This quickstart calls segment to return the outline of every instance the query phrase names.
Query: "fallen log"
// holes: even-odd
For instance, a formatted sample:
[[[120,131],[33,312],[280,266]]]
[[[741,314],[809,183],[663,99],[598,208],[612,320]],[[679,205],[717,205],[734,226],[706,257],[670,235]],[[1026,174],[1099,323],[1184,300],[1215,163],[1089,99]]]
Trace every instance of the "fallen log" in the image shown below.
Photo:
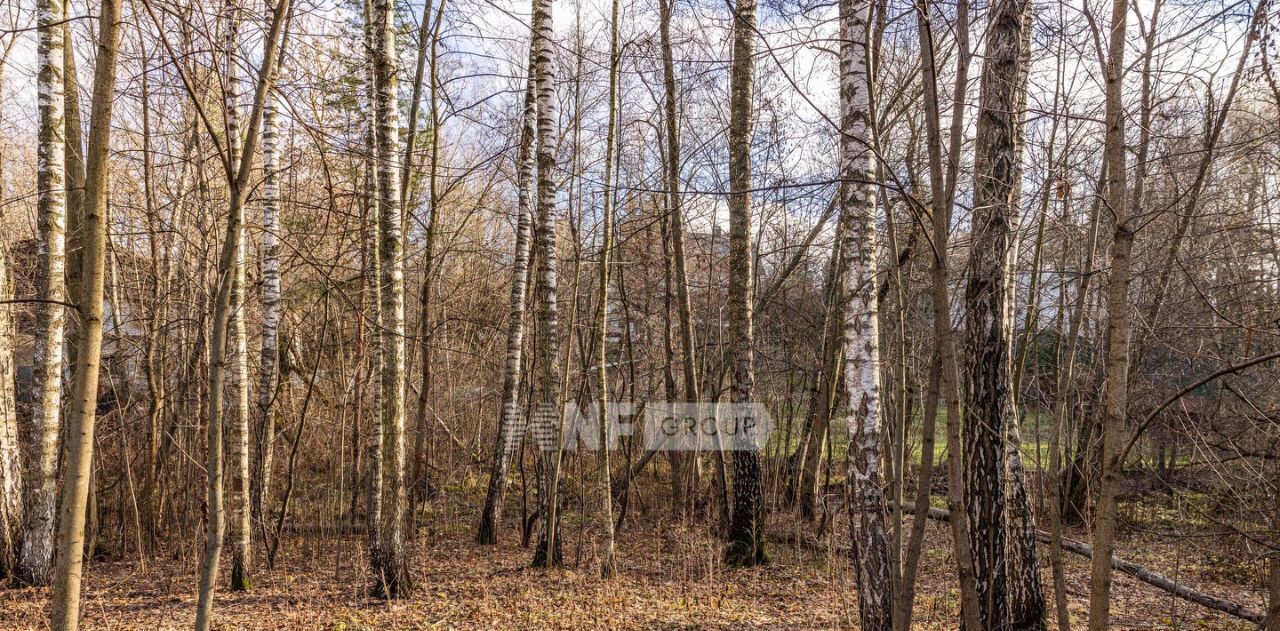
[[[1136,564],[1113,556],[1111,565],[1114,569],[1180,598],[1202,606],[1261,626],[1265,620],[1265,615],[1246,606],[1198,591]],[[1064,550],[1091,559],[1093,555],[1093,547],[1082,542],[1063,538],[1061,546]],[[937,521],[949,521],[949,511],[930,507],[927,513],[928,518]],[[1050,534],[1044,531],[1037,530],[1037,538],[1041,543],[1050,544]],[[914,504],[904,502],[902,506],[905,511],[915,513],[916,509]]]

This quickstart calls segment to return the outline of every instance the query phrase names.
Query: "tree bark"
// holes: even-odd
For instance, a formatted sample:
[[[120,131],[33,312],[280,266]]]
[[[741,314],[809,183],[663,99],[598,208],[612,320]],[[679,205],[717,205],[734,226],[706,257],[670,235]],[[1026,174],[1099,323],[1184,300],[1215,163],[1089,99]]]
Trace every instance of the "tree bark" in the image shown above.
[[[532,26],[534,43],[537,111],[537,220],[535,242],[539,256],[538,354],[541,365],[541,400],[535,413],[534,433],[537,438],[542,472],[539,493],[540,509],[538,513],[540,532],[532,563],[533,567],[561,567],[563,563],[559,533],[559,499],[558,488],[562,455],[561,440],[564,420],[561,405],[562,374],[560,368],[560,339],[558,301],[558,283],[557,224],[559,216],[556,204],[556,146],[555,51],[552,0],[535,0],[533,4]]]
[[[730,360],[732,367],[731,402],[741,404],[751,403],[754,395],[755,379],[753,360],[753,304],[754,282],[752,253],[751,178],[752,111],[754,82],[754,49],[756,14],[756,0],[737,0],[733,12],[733,51],[730,69],[730,119],[728,131],[729,161],[729,269],[728,328]],[[733,476],[733,505],[725,560],[730,566],[751,566],[767,562],[764,540],[764,525],[760,454],[748,445],[737,445],[732,454]]]
[[[519,402],[522,378],[526,304],[533,220],[531,203],[534,163],[533,145],[536,137],[537,112],[535,59],[537,49],[531,44],[517,161],[517,218],[508,315],[507,341],[498,435],[494,446],[492,465],[485,503],[477,535],[477,543],[488,545],[497,544],[497,528],[502,516],[505,493],[512,459],[518,450],[525,425]]]
[[[369,433],[369,452],[367,460],[368,477],[366,485],[366,525],[371,573],[376,577],[381,572],[380,559],[380,535],[382,519],[382,489],[383,483],[382,464],[384,439],[381,421],[383,403],[381,387],[384,364],[381,340],[383,325],[379,271],[381,267],[381,234],[379,228],[380,207],[379,190],[379,174],[382,169],[377,154],[379,129],[375,114],[376,73],[374,67],[374,45],[375,21],[373,0],[365,0],[364,5],[366,55],[365,74],[365,87],[368,100],[365,120],[366,128],[366,175],[364,195],[366,203],[366,216],[362,219],[366,235],[364,253],[365,292],[368,296],[366,319],[370,324],[367,330],[368,345],[371,349],[369,361],[370,381],[375,384],[371,394],[374,426]]]
[[[886,528],[880,393],[878,305],[876,290],[876,203],[875,176],[872,168],[871,83],[869,63],[870,3],[857,0],[841,0],[840,7],[841,196],[840,301],[843,311],[841,346],[844,359],[844,390],[848,408],[850,525],[861,625],[866,631],[892,631],[895,612],[893,582]]]
[[[619,104],[618,76],[621,59],[619,47],[619,0],[613,0],[611,4],[609,81],[608,94],[608,118],[604,169],[602,233],[599,261],[599,276],[596,337],[597,361],[597,407],[599,463],[600,470],[599,487],[601,506],[600,524],[602,533],[600,570],[603,577],[609,577],[616,573],[614,530],[610,464],[608,374],[609,285],[614,215],[614,200],[613,179]]]
[[[281,314],[281,242],[278,129],[277,117],[278,113],[277,91],[273,89],[268,95],[263,114],[262,133],[262,159],[263,179],[262,190],[263,228],[261,245],[263,322],[257,390],[257,403],[259,422],[255,479],[253,485],[253,511],[265,530],[274,464],[274,448],[277,414],[275,403],[279,387],[279,346]],[[283,34],[281,45],[282,51],[285,43]]]
[[[226,434],[230,453],[227,465],[230,476],[227,511],[231,544],[231,591],[247,591],[250,585],[249,566],[252,552],[251,541],[249,478],[249,405],[248,350],[245,314],[246,256],[246,229],[241,208],[241,219],[237,222],[231,286],[228,308],[230,347],[226,352],[230,368],[229,381],[233,408]],[[239,113],[240,97],[239,52],[240,9],[230,2],[225,41],[225,121],[228,153],[233,163],[239,161],[241,128]]]
[[[1095,553],[1092,559],[1090,584],[1089,631],[1105,631],[1110,625],[1110,594],[1112,582],[1112,557],[1117,529],[1116,500],[1123,463],[1124,444],[1128,435],[1128,377],[1131,315],[1128,296],[1135,229],[1130,220],[1127,203],[1127,165],[1123,84],[1125,69],[1124,61],[1129,0],[1113,0],[1108,55],[1104,66],[1106,96],[1105,107],[1106,126],[1104,152],[1107,174],[1107,188],[1105,199],[1112,221],[1113,238],[1105,296],[1108,318],[1105,331],[1107,342],[1104,360],[1106,373],[1102,420],[1102,471],[1099,479],[1093,538]]]
[[[17,544],[21,535],[22,511],[22,472],[17,422],[15,381],[16,373],[13,353],[16,329],[11,307],[0,305],[0,579],[9,578],[16,568]],[[7,244],[0,243],[0,301],[11,300],[13,296],[13,283],[8,267]]]
[[[97,55],[95,67],[83,213],[84,243],[81,274],[83,283],[79,297],[81,324],[71,396],[71,414],[67,424],[68,444],[58,531],[58,555],[55,569],[51,614],[52,628],[61,631],[73,631],[78,628],[86,514],[90,486],[102,338],[107,220],[108,162],[121,20],[119,0],[105,0],[100,9]]]
[[[406,361],[402,201],[400,197],[400,152],[398,107],[396,97],[396,73],[398,65],[392,0],[375,0],[373,15],[374,31],[373,62],[375,79],[374,110],[378,130],[377,145],[379,214],[379,277],[382,324],[380,339],[384,366],[381,378],[382,472],[382,513],[378,570],[375,575],[375,593],[384,598],[403,598],[411,594],[412,586],[406,536],[407,490],[406,485],[405,417]]]
[[[33,350],[33,380],[32,431],[26,441],[27,474],[24,478],[24,520],[16,576],[18,582],[33,585],[49,585],[54,555],[54,536],[57,484],[58,446],[62,398],[63,348],[66,319],[64,306],[51,301],[35,304],[35,326]],[[66,8],[61,0],[41,0],[37,7],[37,84],[40,95],[37,185],[37,216],[39,248],[35,278],[36,294],[41,300],[65,302],[66,229],[65,134],[64,59],[65,31],[62,25]]]
[[[965,352],[967,380],[965,392],[964,427],[966,460],[965,485],[981,628],[1044,629],[1044,604],[1032,540],[1029,545],[1022,535],[1035,532],[1029,505],[1021,484],[1020,456],[1014,454],[1017,418],[1010,381],[1013,328],[1009,276],[1014,262],[1022,140],[1023,113],[1028,66],[1024,51],[1031,29],[1031,3],[1027,0],[1004,0],[993,7],[988,34],[976,135],[973,237],[965,296],[966,328]]]

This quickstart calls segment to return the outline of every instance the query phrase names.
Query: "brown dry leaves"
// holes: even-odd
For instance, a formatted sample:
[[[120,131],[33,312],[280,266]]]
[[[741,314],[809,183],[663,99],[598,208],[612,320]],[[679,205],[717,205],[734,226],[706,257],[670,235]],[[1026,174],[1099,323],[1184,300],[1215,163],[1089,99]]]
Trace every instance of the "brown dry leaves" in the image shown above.
[[[535,629],[851,628],[856,625],[856,602],[847,562],[836,548],[848,547],[843,534],[813,544],[811,527],[800,528],[810,543],[792,546],[790,519],[775,516],[770,539],[771,566],[747,570],[729,570],[721,567],[719,545],[702,530],[649,520],[633,521],[620,535],[620,576],[605,582],[596,577],[591,531],[566,520],[565,558],[571,568],[561,572],[528,569],[530,551],[516,545],[514,527],[503,532],[505,542],[495,547],[478,547],[471,542],[472,521],[464,511],[445,516],[434,514],[418,538],[415,559],[416,597],[391,604],[367,598],[361,535],[342,539],[302,534],[289,541],[276,571],[256,570],[254,591],[247,594],[228,593],[224,579],[215,603],[217,629],[305,629],[330,630],[458,628]],[[194,546],[179,559],[152,559],[143,571],[133,561],[90,564],[84,603],[84,629],[186,629],[193,624],[195,601]],[[1245,629],[1233,620],[1194,607],[1123,576],[1117,578],[1114,606],[1115,629]],[[956,629],[958,610],[947,532],[932,523],[922,563],[913,629]],[[47,628],[47,590],[0,590],[0,628],[16,630]],[[1208,572],[1186,566],[1183,577],[1201,589],[1261,606],[1261,594],[1252,587],[1214,583]],[[1081,558],[1067,558],[1071,608],[1079,626],[1086,610],[1087,562]],[[1120,547],[1135,561],[1162,563],[1169,546],[1130,540]]]

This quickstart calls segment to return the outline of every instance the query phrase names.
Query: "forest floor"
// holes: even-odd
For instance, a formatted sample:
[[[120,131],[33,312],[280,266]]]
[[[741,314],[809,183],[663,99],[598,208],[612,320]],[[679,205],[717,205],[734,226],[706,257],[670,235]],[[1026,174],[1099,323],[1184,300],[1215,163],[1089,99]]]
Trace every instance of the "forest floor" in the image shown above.
[[[720,562],[719,544],[703,529],[672,524],[637,507],[619,542],[619,574],[609,581],[598,578],[594,550],[595,535],[568,515],[565,524],[564,572],[529,569],[530,550],[519,546],[513,518],[500,545],[484,547],[473,544],[474,513],[455,501],[445,508],[432,506],[414,543],[413,568],[417,591],[412,599],[389,603],[369,598],[362,535],[337,537],[314,533],[290,535],[275,570],[257,569],[251,593],[227,592],[225,560],[215,607],[215,629],[308,629],[340,631],[371,629],[479,628],[540,629],[857,628],[856,595],[846,556],[848,538],[839,522],[834,535],[816,541],[813,526],[798,528],[789,516],[771,515],[768,566],[749,569],[726,569]],[[91,562],[86,572],[83,629],[189,629],[194,621],[196,565],[200,541],[193,532],[191,544],[175,554],[147,560],[144,568],[135,560]],[[1171,539],[1134,527],[1119,545],[1120,555],[1199,589],[1262,610],[1263,602],[1256,562],[1242,560],[1244,552],[1210,538]],[[1118,574],[1114,587],[1113,622],[1114,629],[1246,629],[1247,624],[1177,599],[1129,577]],[[943,524],[930,523],[921,565],[913,628],[947,630],[958,628],[958,603],[949,533]],[[48,589],[0,589],[0,630],[46,629]],[[1084,620],[1087,609],[1088,560],[1066,555],[1069,602],[1076,629]],[[1050,599],[1052,584],[1047,568],[1043,580]]]

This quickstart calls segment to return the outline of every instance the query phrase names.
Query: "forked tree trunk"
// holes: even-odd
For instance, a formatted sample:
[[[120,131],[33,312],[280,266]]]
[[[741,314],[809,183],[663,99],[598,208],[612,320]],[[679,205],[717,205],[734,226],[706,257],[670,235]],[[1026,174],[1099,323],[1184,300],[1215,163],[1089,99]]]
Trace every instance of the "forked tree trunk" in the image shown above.
[[[382,472],[382,517],[378,566],[375,576],[375,593],[386,598],[407,598],[412,589],[407,546],[405,521],[407,509],[405,432],[406,344],[405,340],[404,253],[400,175],[399,115],[396,94],[398,55],[396,48],[392,0],[374,0],[373,62],[375,79],[374,108],[378,131],[377,144],[379,215],[379,277],[382,324],[380,337],[383,366],[381,378]]]
[[[848,409],[849,439],[849,516],[861,625],[865,631],[892,631],[895,612],[893,582],[886,528],[880,396],[878,306],[876,287],[876,193],[872,166],[870,76],[868,60],[870,3],[859,0],[840,1],[840,101],[841,105],[840,168],[841,275],[840,303],[844,308],[841,339],[844,362],[844,386]]]
[[[107,181],[117,56],[120,36],[120,0],[105,0],[100,9],[97,54],[95,67],[83,213],[84,244],[81,274],[83,283],[79,297],[81,326],[73,378],[67,433],[68,440],[58,530],[58,555],[54,575],[51,618],[52,626],[57,631],[73,631],[78,628],[86,514],[90,486],[103,325],[103,301],[107,224]]]
[[[1009,489],[1022,487],[1020,481],[1009,481],[1009,475],[1021,475],[1020,458],[1011,467],[1009,442],[1011,429],[1016,437],[1017,416],[1010,387],[1013,329],[1009,277],[1016,250],[1014,222],[1017,218],[1024,97],[1028,65],[1023,53],[1024,40],[1030,36],[1031,8],[1029,0],[1004,0],[993,6],[987,40],[976,134],[973,236],[965,294],[966,330],[965,349],[966,371],[964,421],[966,506],[968,513],[980,619],[983,628],[1043,629],[1044,605],[1032,539],[1029,551],[1024,549],[1023,528],[1014,528],[1008,520],[1011,513],[1018,515],[1018,524],[1034,527],[1024,492],[1011,499]],[[1024,556],[1031,555],[1029,568]]]
[[[753,297],[754,287],[752,249],[751,203],[751,166],[752,112],[754,81],[754,48],[756,16],[756,0],[737,0],[733,20],[733,48],[729,86],[730,118],[728,131],[729,211],[729,274],[728,319],[729,351],[732,370],[731,402],[741,404],[751,403],[754,395],[755,378],[753,362]],[[766,562],[760,456],[751,446],[740,444],[733,451],[733,505],[725,559],[730,566],[751,566]]]
[[[223,463],[224,388],[229,357],[227,346],[232,328],[233,292],[237,274],[237,262],[243,248],[244,205],[250,188],[249,182],[266,100],[274,77],[278,46],[285,16],[289,11],[290,0],[280,0],[274,7],[271,24],[263,40],[262,64],[257,75],[253,102],[242,143],[239,147],[239,126],[232,126],[228,120],[225,127],[227,144],[218,143],[214,128],[208,130],[218,148],[229,191],[226,233],[220,252],[209,349],[207,443],[208,455],[207,462],[209,518],[205,545],[201,559],[196,621],[196,631],[207,631],[212,625],[212,607],[225,530]],[[247,380],[242,380],[236,404],[241,407],[247,425]],[[230,26],[236,19],[236,8],[229,3],[226,18]],[[248,504],[248,486],[243,489],[243,509],[247,518]],[[199,108],[199,97],[192,92],[191,97]],[[232,38],[232,28],[227,27],[228,38]],[[205,123],[211,127],[208,118],[201,116]]]
[[[483,545],[497,544],[497,529],[502,517],[504,499],[512,459],[518,450],[526,426],[519,401],[522,379],[526,302],[533,223],[531,197],[534,163],[533,145],[536,134],[537,103],[535,95],[536,81],[534,64],[536,48],[531,44],[517,161],[517,218],[508,317],[507,341],[499,422],[486,498],[476,540]]]
[[[37,190],[37,216],[39,248],[35,278],[37,297],[45,302],[36,303],[33,351],[33,397],[31,431],[26,440],[24,459],[27,463],[27,475],[23,478],[25,511],[16,577],[18,582],[33,585],[46,585],[50,582],[54,552],[54,532],[57,491],[58,438],[61,419],[64,332],[66,322],[65,303],[66,223],[64,62],[65,31],[62,24],[65,8],[62,0],[42,0],[37,4],[39,119]]]

